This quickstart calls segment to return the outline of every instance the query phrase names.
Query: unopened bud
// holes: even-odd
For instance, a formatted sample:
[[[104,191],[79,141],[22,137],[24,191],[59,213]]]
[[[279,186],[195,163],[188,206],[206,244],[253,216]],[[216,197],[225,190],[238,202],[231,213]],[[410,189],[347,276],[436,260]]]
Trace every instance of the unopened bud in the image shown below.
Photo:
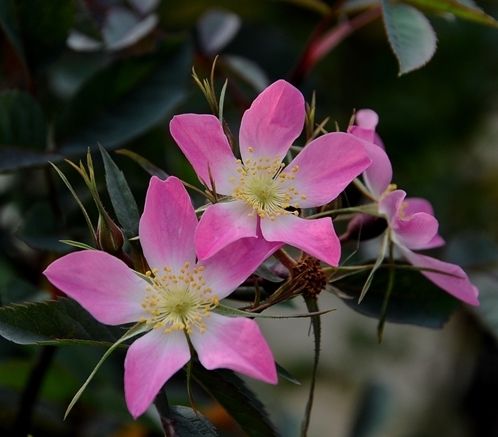
[[[122,231],[116,224],[109,216],[107,213],[105,216],[99,215],[97,230],[97,242],[100,249],[107,252],[112,253],[118,252],[122,249],[124,242],[124,236]]]

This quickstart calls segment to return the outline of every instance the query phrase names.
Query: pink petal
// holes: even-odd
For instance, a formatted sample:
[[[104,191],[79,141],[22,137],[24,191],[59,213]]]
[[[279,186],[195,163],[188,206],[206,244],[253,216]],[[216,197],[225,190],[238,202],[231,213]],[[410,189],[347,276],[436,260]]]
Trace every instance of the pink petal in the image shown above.
[[[244,281],[270,256],[283,245],[279,243],[272,243],[267,241],[261,236],[258,238],[243,238],[227,246],[202,263],[206,268],[203,275],[207,284],[220,299],[224,298],[233,291]]]
[[[410,197],[411,198],[406,198],[405,203],[405,213],[408,215],[414,214],[419,212],[423,212],[434,216],[434,211],[432,206],[430,202],[424,198],[420,198]]]
[[[268,157],[281,160],[285,155],[292,144],[300,134],[303,128],[305,113],[304,99],[299,90],[284,80],[279,80],[268,87],[254,100],[251,106],[243,115],[239,134],[241,155],[244,162],[262,157]]]
[[[402,190],[396,190],[385,194],[387,195],[382,196],[378,203],[379,212],[385,215],[389,223],[396,219],[398,215],[403,203],[406,196],[406,192]]]
[[[243,201],[230,201],[232,202],[219,203],[209,206],[204,213],[201,218],[195,234],[195,244],[198,257],[203,260],[210,257],[231,243],[245,237],[257,237],[256,230],[257,220],[256,216],[248,206]]]
[[[379,197],[385,192],[392,180],[393,172],[391,163],[387,155],[383,149],[377,145],[372,143],[363,144],[367,153],[372,162],[370,166],[365,171],[363,175],[365,183],[370,191],[374,196]]]
[[[394,220],[391,225],[395,240],[399,241],[401,244],[411,249],[419,249],[427,247],[427,244],[432,241],[437,234],[439,225],[437,220],[431,215],[422,212],[406,217],[399,217]]]
[[[192,343],[198,354],[201,364],[208,370],[223,368],[230,369],[259,380],[273,384],[277,384],[277,376],[275,362],[271,351],[255,321],[247,318],[231,318],[212,313],[206,320],[207,328],[205,333],[194,332],[191,336]]]
[[[445,240],[439,235],[435,235],[429,242],[419,249],[428,249],[440,247],[444,245],[445,245]]]
[[[190,360],[190,353],[185,334],[181,331],[166,333],[160,329],[154,329],[131,344],[127,352],[124,365],[125,369],[124,381],[126,402],[130,412],[135,419],[146,411],[153,401],[163,385],[180,369]]]
[[[415,266],[424,268],[433,269],[447,273],[448,274],[423,271],[420,272],[435,284],[458,299],[468,304],[476,306],[479,305],[478,296],[478,289],[472,284],[464,271],[457,265],[441,261],[431,257],[415,253],[405,248],[401,247],[400,249],[409,262]]]
[[[261,228],[264,238],[269,241],[282,242],[298,248],[326,263],[333,266],[337,266],[340,258],[341,250],[340,243],[333,226],[331,218],[325,218],[309,220],[303,219],[290,214],[278,217],[273,220],[261,219]]]
[[[124,262],[104,252],[95,250],[85,250],[71,253],[51,263],[43,273],[51,283],[80,304],[100,322],[110,325],[117,325],[136,321],[144,317],[145,313],[141,306],[147,283],[129,268]]]
[[[378,114],[374,111],[370,109],[362,109],[356,112],[356,124],[360,127],[365,129],[369,129],[374,131],[379,121]]]
[[[302,208],[324,205],[338,196],[352,180],[368,167],[370,161],[363,146],[364,142],[349,134],[343,133],[329,133],[318,138],[310,143],[304,148],[283,172],[287,174],[294,174],[296,178],[288,183],[297,189],[298,195],[295,200]]]
[[[212,115],[202,114],[184,114],[173,117],[170,123],[170,130],[171,134],[201,180],[207,187],[211,188],[210,178],[214,180],[217,192],[221,194],[230,194],[232,190],[232,183],[230,179],[237,176],[237,163],[219,120]]]
[[[407,216],[422,212],[430,215],[434,217],[434,211],[430,202],[425,199],[421,198],[406,198],[404,204],[404,211]],[[436,234],[431,240],[424,244],[419,245],[418,249],[427,249],[439,247],[445,244],[444,239],[440,235]]]
[[[161,270],[167,265],[178,271],[187,260],[192,265],[195,261],[194,236],[197,220],[190,198],[181,182],[175,177],[169,177],[165,182],[156,177],[151,178],[146,197],[144,211],[140,221],[139,229],[140,241],[145,256],[151,268],[157,268]]]
[[[392,166],[388,157],[384,150],[382,142],[375,131],[379,119],[377,114],[373,110],[367,109],[362,109],[357,112],[356,117],[356,125],[351,126],[348,130],[350,133],[366,141],[365,148],[369,157],[372,161],[371,165],[364,173],[364,177],[366,185],[373,194],[378,197],[386,190],[392,180]]]
[[[379,118],[376,112],[372,110],[368,109],[362,109],[357,112],[355,118],[355,125],[352,126],[347,130],[354,135],[371,143],[373,143],[375,139],[375,129],[378,123]]]

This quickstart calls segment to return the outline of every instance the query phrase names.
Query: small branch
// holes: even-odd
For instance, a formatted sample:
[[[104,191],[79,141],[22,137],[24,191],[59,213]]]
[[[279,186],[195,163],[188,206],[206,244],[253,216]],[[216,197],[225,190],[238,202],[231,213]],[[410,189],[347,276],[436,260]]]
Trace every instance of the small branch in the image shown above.
[[[313,33],[302,55],[289,79],[295,85],[299,85],[321,59],[353,33],[373,21],[381,15],[381,11],[379,7],[371,8],[356,16],[350,20],[347,20],[339,24],[328,32],[324,34],[322,34],[334,16],[339,8],[336,6],[319,24]]]
[[[286,252],[282,249],[278,249],[273,255],[276,258],[290,271],[296,266],[297,262]]]

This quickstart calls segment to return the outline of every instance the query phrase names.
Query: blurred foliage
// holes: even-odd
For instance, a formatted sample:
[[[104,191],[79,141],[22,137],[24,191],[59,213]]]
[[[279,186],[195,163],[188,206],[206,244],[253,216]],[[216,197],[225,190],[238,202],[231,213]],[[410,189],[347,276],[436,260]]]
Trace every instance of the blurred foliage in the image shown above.
[[[294,78],[309,100],[316,89],[318,120],[329,115],[344,129],[354,109],[370,106],[380,114],[379,130],[395,168],[395,182],[415,195],[430,198],[441,221],[442,234],[460,244],[449,244],[445,256],[467,266],[482,286],[483,303],[468,326],[480,333],[483,328],[496,334],[498,292],[496,274],[482,272],[496,265],[496,258],[478,259],[482,251],[471,244],[478,239],[489,248],[498,240],[498,148],[498,64],[496,60],[497,30],[456,19],[450,14],[495,26],[498,6],[490,0],[481,2],[486,15],[467,0],[407,0],[411,6],[372,1],[230,1],[8,0],[0,2],[0,173],[0,304],[0,333],[7,339],[24,344],[59,343],[66,339],[110,343],[123,331],[99,325],[75,303],[66,300],[12,305],[58,298],[58,292],[45,282],[41,273],[52,260],[71,249],[61,239],[91,243],[82,214],[67,189],[47,162],[58,162],[96,224],[98,213],[76,172],[61,161],[68,157],[76,162],[99,143],[106,149],[103,163],[94,152],[96,180],[106,209],[124,228],[128,238],[136,228],[136,212],[128,224],[123,209],[134,195],[140,212],[150,172],[174,174],[195,185],[199,182],[168,134],[168,122],[174,112],[208,112],[207,105],[190,78],[192,64],[202,77],[208,75],[215,54],[220,54],[215,78],[220,90],[228,77],[224,114],[234,133],[242,112],[260,90],[277,78]],[[67,405],[104,350],[80,345],[56,349],[33,413],[33,434],[54,436],[161,435],[156,416],[145,416],[134,425],[124,406],[121,386],[123,357],[119,352],[108,360],[66,423],[60,420]],[[12,425],[18,421],[29,382],[43,355],[39,347],[20,347],[2,338],[0,342],[0,435],[10,435]],[[455,304],[450,298],[427,287],[427,281],[416,274],[399,277],[386,320],[439,327],[447,320]],[[230,372],[207,372],[199,366],[192,373],[249,434],[251,423],[257,424],[251,435],[271,435],[275,432],[265,410],[253,393]],[[380,16],[315,61],[311,70],[299,69],[303,53],[322,26],[319,42],[326,44],[334,20],[344,23],[344,13],[361,14],[362,3],[377,8],[382,3],[388,38]],[[239,427],[196,385],[200,408],[223,435],[240,435]],[[386,278],[381,270],[361,309],[350,299],[349,304],[369,315],[378,316]],[[169,402],[188,404],[185,375],[178,375],[168,387]],[[411,71],[427,63],[435,49],[432,27],[438,35],[438,51],[427,67],[399,78],[393,50],[399,61],[399,73]],[[357,420],[369,421],[367,406],[378,390],[366,396]],[[361,276],[339,287],[355,296]],[[175,406],[172,413],[180,423],[193,412]],[[402,35],[395,35],[400,6],[402,19],[409,22]],[[42,308],[36,320],[26,308],[36,305]],[[367,435],[358,421],[353,435]],[[421,294],[403,293],[408,286]],[[115,155],[114,148],[129,150]],[[344,9],[336,15],[338,3]]]

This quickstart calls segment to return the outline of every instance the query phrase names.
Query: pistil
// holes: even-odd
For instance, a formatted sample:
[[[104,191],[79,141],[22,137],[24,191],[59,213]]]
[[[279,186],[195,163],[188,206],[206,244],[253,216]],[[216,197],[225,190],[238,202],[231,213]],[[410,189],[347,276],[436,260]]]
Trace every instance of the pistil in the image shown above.
[[[306,195],[299,195],[298,191],[292,183],[299,168],[297,165],[293,166],[290,171],[284,172],[285,164],[278,158],[261,157],[256,159],[250,158],[244,161],[238,160],[238,164],[237,171],[239,175],[237,180],[233,180],[235,186],[232,196],[236,199],[243,200],[260,218],[268,218],[272,220],[279,216],[287,214],[297,214],[297,212],[287,210],[292,207],[296,209],[300,208],[298,199],[306,200]],[[253,148],[249,148],[249,152],[254,152]]]
[[[190,335],[195,328],[202,333],[206,330],[205,318],[220,304],[218,298],[206,284],[202,274],[204,266],[196,266],[192,269],[187,261],[177,274],[168,265],[161,271],[154,269],[146,273],[151,283],[146,289],[146,295],[142,303],[142,307],[150,316],[144,320],[152,329],[162,329],[166,332],[181,330]]]

